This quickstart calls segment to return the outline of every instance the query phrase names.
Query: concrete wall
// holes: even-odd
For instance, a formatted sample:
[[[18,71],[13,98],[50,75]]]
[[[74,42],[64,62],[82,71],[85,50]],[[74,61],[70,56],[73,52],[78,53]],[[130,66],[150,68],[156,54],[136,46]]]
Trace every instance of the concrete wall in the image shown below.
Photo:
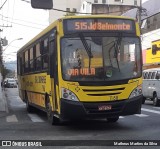
[[[140,6],[140,0],[121,0],[117,1],[113,0],[106,0],[106,4],[113,5],[133,5],[138,4],[136,5]],[[94,4],[94,0],[81,0],[81,4],[82,3],[85,1],[91,3],[92,3]],[[98,0],[98,4],[104,4],[103,1],[104,0]]]

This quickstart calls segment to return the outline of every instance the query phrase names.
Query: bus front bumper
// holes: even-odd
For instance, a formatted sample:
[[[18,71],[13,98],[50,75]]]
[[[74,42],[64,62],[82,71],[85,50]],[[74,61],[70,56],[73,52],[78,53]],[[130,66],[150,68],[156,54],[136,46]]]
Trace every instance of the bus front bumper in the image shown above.
[[[61,99],[61,118],[65,120],[74,119],[78,119],[97,118],[105,118],[109,117],[122,116],[136,114],[140,114],[141,112],[142,95],[134,98],[120,101],[110,102],[80,102],[70,101],[65,99]],[[99,107],[103,106],[108,106],[112,108],[108,110],[99,110]]]

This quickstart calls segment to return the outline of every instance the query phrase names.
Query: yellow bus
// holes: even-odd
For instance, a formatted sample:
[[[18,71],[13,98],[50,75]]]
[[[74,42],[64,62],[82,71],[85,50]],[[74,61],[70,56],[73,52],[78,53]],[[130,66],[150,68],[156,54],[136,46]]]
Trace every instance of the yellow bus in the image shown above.
[[[20,49],[17,53],[17,63],[19,90],[20,97],[26,104],[28,112],[32,112],[36,108],[46,111],[49,121],[53,124],[58,124],[65,121],[74,120],[105,118],[110,122],[115,122],[122,116],[142,113],[141,112],[141,108],[142,92],[141,88],[142,80],[142,56],[141,49],[140,32],[138,23],[133,19],[117,16],[94,15],[90,16],[70,16],[59,19],[50,25],[44,30]]]

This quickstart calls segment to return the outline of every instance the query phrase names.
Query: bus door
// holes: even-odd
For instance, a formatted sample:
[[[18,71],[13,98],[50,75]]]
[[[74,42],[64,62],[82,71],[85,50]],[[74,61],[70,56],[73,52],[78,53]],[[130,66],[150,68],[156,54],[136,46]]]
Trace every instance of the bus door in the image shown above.
[[[49,42],[49,71],[51,82],[51,95],[53,100],[53,104],[54,110],[55,112],[58,108],[57,101],[57,97],[56,86],[58,86],[58,68],[57,53],[56,35],[56,30],[50,35]]]

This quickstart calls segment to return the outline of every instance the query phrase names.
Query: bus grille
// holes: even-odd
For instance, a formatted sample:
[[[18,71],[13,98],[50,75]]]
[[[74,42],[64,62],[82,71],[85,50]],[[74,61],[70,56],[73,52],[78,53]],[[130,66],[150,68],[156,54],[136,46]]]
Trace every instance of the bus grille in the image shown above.
[[[123,87],[124,88],[120,88],[106,89],[83,89],[83,90],[87,95],[92,96],[109,96],[121,94],[122,92],[125,88]]]

